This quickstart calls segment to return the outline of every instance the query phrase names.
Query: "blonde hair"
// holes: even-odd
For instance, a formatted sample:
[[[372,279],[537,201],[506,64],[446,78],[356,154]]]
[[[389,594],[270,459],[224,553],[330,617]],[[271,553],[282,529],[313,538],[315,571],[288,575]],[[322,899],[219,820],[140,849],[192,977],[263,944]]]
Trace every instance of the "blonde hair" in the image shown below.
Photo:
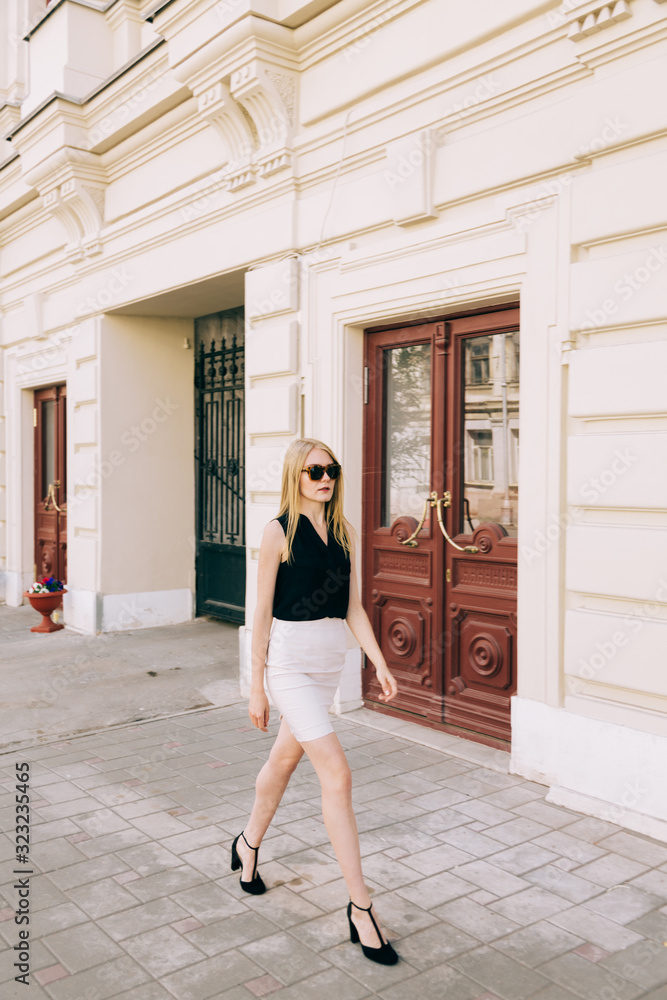
[[[309,453],[314,449],[321,449],[330,455],[332,463],[339,464],[332,451],[328,446],[319,440],[304,438],[293,441],[287,449],[283,466],[279,517],[284,514],[288,515],[286,530],[286,550],[288,563],[292,561],[292,547],[298,524],[300,512],[300,479]],[[350,537],[343,516],[343,479],[342,472],[334,482],[332,497],[326,504],[326,522],[335,539],[349,556],[351,549]]]

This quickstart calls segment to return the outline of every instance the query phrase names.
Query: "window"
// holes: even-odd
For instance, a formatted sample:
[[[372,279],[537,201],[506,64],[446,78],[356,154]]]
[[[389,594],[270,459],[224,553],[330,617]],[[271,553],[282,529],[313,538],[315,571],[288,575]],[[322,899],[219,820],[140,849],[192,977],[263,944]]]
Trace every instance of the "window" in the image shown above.
[[[431,451],[431,344],[417,344],[384,350],[383,360],[386,409],[386,433],[384,445],[384,481],[382,525],[389,526],[402,514],[419,514],[430,487]]]
[[[469,482],[481,482],[490,483],[494,482],[492,432],[488,430],[468,430],[469,439],[467,452],[468,466],[465,479]]]
[[[479,385],[488,383],[490,379],[490,365],[489,361],[490,349],[490,337],[479,337],[472,340],[468,341],[467,345],[469,360],[468,380],[470,384]]]

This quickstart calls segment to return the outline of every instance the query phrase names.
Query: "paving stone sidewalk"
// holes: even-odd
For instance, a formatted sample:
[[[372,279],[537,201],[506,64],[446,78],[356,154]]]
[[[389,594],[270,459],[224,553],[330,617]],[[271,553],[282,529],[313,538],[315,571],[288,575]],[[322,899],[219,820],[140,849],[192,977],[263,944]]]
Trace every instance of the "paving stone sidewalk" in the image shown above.
[[[0,701],[0,752],[24,745],[122,724],[173,715],[184,710],[226,706],[239,702],[238,626],[203,617],[179,624],[90,635],[66,629],[50,634],[31,633],[30,629],[39,619],[29,604],[16,608],[0,604],[0,660],[2,672],[2,697]]]
[[[327,993],[338,1000],[626,1000],[667,1000],[667,846],[545,802],[545,787],[507,774],[507,755],[362,710],[334,721],[354,772],[354,794],[366,874],[381,917],[403,960],[395,967],[373,966],[348,939],[345,915],[347,895],[321,819],[318,781],[308,762],[300,764],[260,851],[260,870],[270,890],[260,898],[244,894],[229,866],[231,840],[242,828],[252,802],[255,776],[277,732],[274,720],[267,736],[250,727],[243,703],[99,732],[0,756],[2,772],[0,867],[2,871],[0,997],[60,1000],[246,1000],[270,995],[273,1000],[313,1000]],[[14,855],[14,767],[18,760],[30,761],[33,822],[30,891],[30,988],[15,982],[19,926],[13,921],[18,902]]]

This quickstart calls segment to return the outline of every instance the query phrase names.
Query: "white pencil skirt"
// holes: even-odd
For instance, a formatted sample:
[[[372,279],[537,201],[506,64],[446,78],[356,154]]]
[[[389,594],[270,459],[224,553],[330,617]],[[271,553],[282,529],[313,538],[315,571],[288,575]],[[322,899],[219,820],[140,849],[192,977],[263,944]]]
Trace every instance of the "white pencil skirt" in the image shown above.
[[[292,622],[274,619],[270,635],[266,664],[266,684],[270,697],[287,722],[291,732],[299,742],[316,739],[333,731],[329,713],[340,679],[345,659],[347,645],[344,621],[339,618],[326,618],[321,620]]]

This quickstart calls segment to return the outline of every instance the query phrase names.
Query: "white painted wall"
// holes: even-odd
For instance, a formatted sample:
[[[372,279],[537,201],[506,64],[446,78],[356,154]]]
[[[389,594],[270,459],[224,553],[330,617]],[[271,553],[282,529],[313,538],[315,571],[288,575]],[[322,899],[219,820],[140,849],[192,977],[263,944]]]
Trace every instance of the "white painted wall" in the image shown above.
[[[4,372],[5,363],[4,352],[0,351],[0,601],[6,600],[6,572],[7,560],[6,556],[7,536],[7,497],[6,440],[5,395]]]
[[[102,321],[100,340],[100,462],[96,470],[100,478],[100,552],[101,630],[108,631],[188,620],[192,617],[195,583],[194,434],[194,345],[193,322],[185,319],[107,316]]]

